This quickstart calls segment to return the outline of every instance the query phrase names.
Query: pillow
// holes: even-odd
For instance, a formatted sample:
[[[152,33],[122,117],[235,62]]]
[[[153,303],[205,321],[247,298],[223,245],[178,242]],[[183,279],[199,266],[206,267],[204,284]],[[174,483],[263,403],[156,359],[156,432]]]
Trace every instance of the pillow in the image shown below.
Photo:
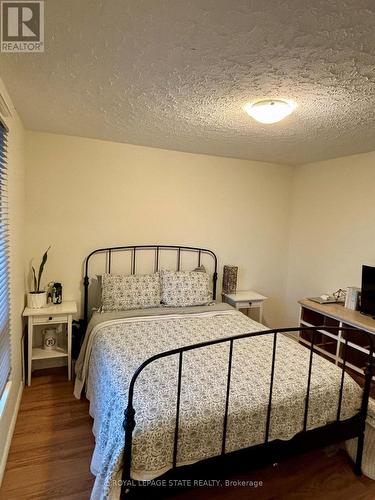
[[[141,308],[160,307],[160,282],[158,272],[150,275],[122,275],[102,274],[102,311],[112,311],[134,309]]]
[[[198,271],[172,271],[162,270],[160,273],[161,295],[161,301],[163,305],[176,307],[183,306],[206,305],[211,299],[211,295],[209,289],[209,276],[206,272]]]
[[[97,275],[90,278],[89,295],[89,302],[90,310],[93,311],[100,310],[102,302],[102,275]]]
[[[204,265],[201,265],[197,267],[192,271],[198,272],[202,272],[206,273],[206,269]]]

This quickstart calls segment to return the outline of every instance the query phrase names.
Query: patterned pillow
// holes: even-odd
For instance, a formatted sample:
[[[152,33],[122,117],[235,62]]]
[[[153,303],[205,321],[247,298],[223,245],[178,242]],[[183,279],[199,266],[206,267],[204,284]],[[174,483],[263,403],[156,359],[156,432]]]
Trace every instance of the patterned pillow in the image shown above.
[[[102,311],[108,311],[125,310],[132,309],[154,307],[160,306],[160,286],[159,273],[148,275],[122,275],[102,274]]]
[[[162,270],[160,272],[161,294],[161,301],[163,305],[179,307],[180,306],[185,306],[204,305],[211,301],[211,295],[209,289],[209,276],[206,272],[198,271],[172,271]]]

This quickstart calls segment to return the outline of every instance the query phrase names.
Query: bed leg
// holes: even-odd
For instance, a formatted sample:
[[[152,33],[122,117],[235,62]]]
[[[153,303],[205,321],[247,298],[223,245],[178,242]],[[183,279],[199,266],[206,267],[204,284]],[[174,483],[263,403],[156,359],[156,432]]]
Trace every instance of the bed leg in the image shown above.
[[[125,431],[124,459],[122,477],[121,498],[128,498],[130,493],[131,471],[131,463],[132,441],[132,436],[135,425],[135,411],[130,402],[124,413],[125,419],[124,417],[123,427]]]
[[[363,433],[362,431],[358,437],[357,446],[356,458],[354,470],[355,474],[359,476],[362,475],[362,459],[364,443],[364,431]]]

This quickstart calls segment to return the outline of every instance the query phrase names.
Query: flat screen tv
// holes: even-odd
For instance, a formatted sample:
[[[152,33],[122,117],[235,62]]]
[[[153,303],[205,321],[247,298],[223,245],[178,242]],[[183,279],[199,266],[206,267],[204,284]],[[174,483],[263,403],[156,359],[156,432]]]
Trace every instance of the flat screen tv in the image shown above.
[[[364,265],[362,268],[362,279],[361,302],[361,312],[365,314],[375,315],[375,267],[368,266]]]

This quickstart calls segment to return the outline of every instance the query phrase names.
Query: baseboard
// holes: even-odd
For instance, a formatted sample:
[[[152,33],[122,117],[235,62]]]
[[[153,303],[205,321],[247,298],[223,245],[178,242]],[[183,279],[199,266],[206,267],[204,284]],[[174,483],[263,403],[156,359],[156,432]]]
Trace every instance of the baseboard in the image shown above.
[[[9,451],[15,427],[19,409],[23,391],[24,384],[21,380],[18,392],[15,406],[14,411],[11,422],[9,427],[3,454],[0,464],[0,486],[1,486],[6,466]]]

